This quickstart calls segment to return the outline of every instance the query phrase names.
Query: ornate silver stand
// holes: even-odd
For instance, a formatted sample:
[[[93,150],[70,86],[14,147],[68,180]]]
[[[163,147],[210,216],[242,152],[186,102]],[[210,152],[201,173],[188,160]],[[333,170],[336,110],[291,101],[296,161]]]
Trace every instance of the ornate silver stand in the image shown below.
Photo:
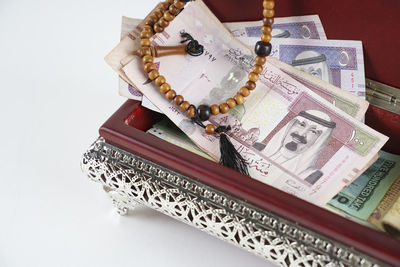
[[[239,200],[173,171],[111,145],[99,138],[84,155],[81,164],[82,170],[93,180],[103,185],[104,190],[108,193],[119,213],[123,215],[139,204],[147,206],[186,223],[275,263],[284,266],[383,266],[385,265],[346,246],[333,241],[267,211],[259,209]]]

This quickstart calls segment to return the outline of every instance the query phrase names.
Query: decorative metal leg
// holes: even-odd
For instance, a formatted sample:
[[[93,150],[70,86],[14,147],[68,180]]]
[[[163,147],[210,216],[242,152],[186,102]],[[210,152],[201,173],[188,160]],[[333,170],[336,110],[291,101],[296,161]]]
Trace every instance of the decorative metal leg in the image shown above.
[[[108,195],[111,198],[112,204],[116,209],[119,215],[123,216],[128,214],[128,212],[134,210],[140,204],[135,201],[131,199],[128,199],[124,196],[123,196],[116,191],[107,186],[103,186],[103,189]]]

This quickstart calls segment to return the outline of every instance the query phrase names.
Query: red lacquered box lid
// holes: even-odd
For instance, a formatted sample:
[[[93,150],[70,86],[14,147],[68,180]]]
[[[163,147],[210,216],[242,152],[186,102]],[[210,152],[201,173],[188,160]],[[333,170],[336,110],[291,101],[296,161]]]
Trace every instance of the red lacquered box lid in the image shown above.
[[[141,105],[135,101],[128,101],[100,128],[100,133],[108,142],[186,176],[190,177],[260,208],[274,213],[282,217],[297,223],[320,234],[354,248],[359,251],[394,266],[400,266],[400,241],[387,235],[357,224],[269,186],[168,143],[124,123],[129,115],[135,114],[134,110]],[[400,79],[397,75],[400,69],[400,56],[397,50],[400,48],[400,40],[397,36],[399,21],[400,1],[396,0],[377,1],[319,0],[276,0],[276,17],[319,14],[328,38],[332,39],[363,40],[366,73],[367,77],[386,84],[400,88]],[[215,1],[203,0],[222,21],[262,20],[262,0],[221,0]],[[145,125],[140,120],[149,118],[137,117],[136,122],[140,125]],[[390,130],[392,121],[384,127]]]

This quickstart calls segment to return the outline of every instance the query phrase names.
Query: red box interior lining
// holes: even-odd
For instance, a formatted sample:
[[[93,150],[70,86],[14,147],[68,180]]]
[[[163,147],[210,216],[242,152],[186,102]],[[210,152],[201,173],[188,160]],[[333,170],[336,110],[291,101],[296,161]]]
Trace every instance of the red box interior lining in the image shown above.
[[[355,223],[300,199],[211,161],[144,132],[143,125],[151,125],[157,117],[153,117],[153,113],[147,111],[134,112],[146,108],[140,107],[140,102],[129,100],[100,128],[100,134],[108,142],[119,147],[179,173],[192,178],[196,180],[251,204],[264,210],[269,211],[330,238],[338,241],[392,265],[400,266],[400,241],[388,235]],[[125,122],[130,121],[130,126]]]

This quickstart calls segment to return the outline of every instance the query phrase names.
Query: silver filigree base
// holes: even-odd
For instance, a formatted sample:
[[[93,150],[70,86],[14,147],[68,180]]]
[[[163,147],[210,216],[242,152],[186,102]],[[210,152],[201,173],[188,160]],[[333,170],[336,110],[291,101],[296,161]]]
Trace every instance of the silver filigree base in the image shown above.
[[[122,215],[135,208],[138,204],[147,206],[188,224],[282,266],[384,266],[384,264],[343,245],[333,241],[267,211],[259,209],[242,201],[173,171],[111,145],[99,138],[84,155],[81,164],[83,172],[87,174],[89,178],[103,185],[104,190],[108,193],[118,211]]]

